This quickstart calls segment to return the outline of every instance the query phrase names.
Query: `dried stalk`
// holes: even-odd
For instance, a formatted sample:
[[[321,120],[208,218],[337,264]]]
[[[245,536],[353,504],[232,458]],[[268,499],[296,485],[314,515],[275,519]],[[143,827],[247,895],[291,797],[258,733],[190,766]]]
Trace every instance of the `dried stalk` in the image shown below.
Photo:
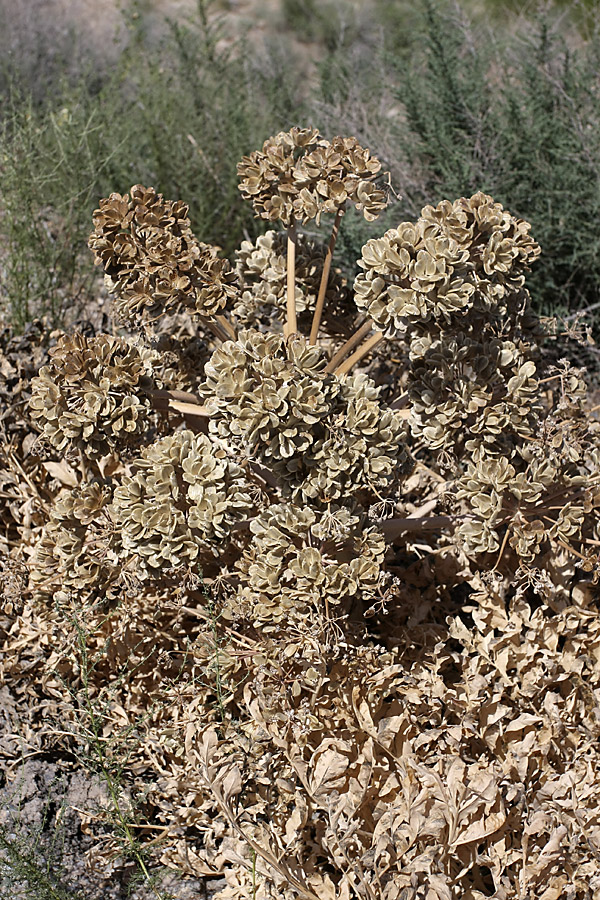
[[[329,373],[334,372],[346,355],[358,344],[366,337],[373,327],[372,322],[368,320],[344,343],[332,358],[324,370]]]
[[[178,401],[171,401],[168,406],[168,408],[185,416],[193,416],[201,418],[210,418],[211,414],[207,407],[197,404]]]
[[[333,227],[324,262],[316,305],[313,317],[309,341],[310,344],[316,344],[320,324],[324,305],[333,254],[338,235],[339,227],[344,211],[344,206],[342,205],[337,212]]]
[[[209,330],[221,341],[225,341],[230,339],[230,336],[227,331],[220,322],[208,318],[204,318],[204,322]],[[217,318],[223,318],[222,316]]]
[[[297,235],[295,222],[292,217],[287,234],[287,318],[284,330],[284,335],[288,338],[297,332],[296,304],[295,295],[295,266]]]
[[[347,373],[352,367],[372,350],[376,346],[383,340],[384,336],[382,331],[376,332],[335,370],[335,375],[342,375]]]
[[[166,408],[162,403],[167,403],[172,400],[190,403],[200,404],[201,400],[199,396],[190,392],[172,389],[159,390],[148,390],[146,393],[155,408],[159,409]]]
[[[559,539],[557,539],[557,543],[566,550],[573,554],[577,557],[585,561],[588,560],[586,556],[582,554],[566,542]]]
[[[395,410],[399,410],[403,409],[407,407],[409,403],[409,395],[407,391],[405,391],[390,401],[390,408]]]
[[[216,320],[219,325],[227,335],[229,339],[234,340],[234,342],[237,338],[237,334],[236,330],[230,321],[226,317],[222,315],[217,315]]]
[[[205,421],[211,417],[211,411],[199,401],[201,399],[194,394],[176,390],[155,390],[146,392],[152,404],[156,410],[168,412],[176,412],[183,416],[192,420],[203,420]],[[200,421],[200,427],[202,427],[202,421]]]

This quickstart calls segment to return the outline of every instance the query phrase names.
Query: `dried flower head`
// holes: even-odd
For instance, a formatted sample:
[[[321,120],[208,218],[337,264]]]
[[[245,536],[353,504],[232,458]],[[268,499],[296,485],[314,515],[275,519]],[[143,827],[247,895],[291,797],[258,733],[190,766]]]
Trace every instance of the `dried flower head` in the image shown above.
[[[284,233],[270,230],[253,242],[244,240],[236,253],[237,259],[236,271],[239,281],[241,293],[240,299],[233,311],[236,318],[242,322],[254,325],[264,311],[269,319],[275,311],[278,319],[284,320],[286,313],[286,239]],[[314,310],[317,298],[327,247],[302,235],[298,235],[296,248],[295,289],[296,310],[300,318],[304,312]],[[352,309],[352,297],[346,281],[339,272],[330,272],[326,295],[326,311],[328,315],[347,313]]]
[[[573,541],[579,543],[589,531],[600,506],[600,430],[589,422],[582,409],[581,383],[574,373],[568,373],[562,369],[553,377],[568,379],[573,389],[571,404],[567,407],[562,390],[558,393],[555,411],[540,422],[536,435],[514,445],[510,457],[491,457],[482,444],[468,462],[464,473],[456,482],[456,498],[467,501],[476,518],[459,525],[457,533],[468,553],[478,554],[496,550],[506,541],[527,567],[559,547],[569,548]]]
[[[466,310],[473,308],[485,315],[514,314],[516,299],[517,309],[525,273],[540,253],[539,245],[529,236],[530,225],[521,219],[516,218],[486,194],[478,193],[468,199],[463,198],[452,203],[444,201],[436,207],[425,207],[417,223],[404,223],[386,232],[382,238],[370,240],[364,247],[359,265],[365,270],[355,280],[356,302],[380,328],[403,335],[409,326],[434,320],[447,323],[463,317]]]
[[[205,393],[212,411],[210,427],[214,434],[243,447],[277,476],[283,493],[299,499],[328,500],[353,496],[362,490],[394,485],[411,470],[411,465],[404,441],[404,423],[400,416],[380,405],[378,387],[365,375],[337,377],[324,371],[327,361],[323,350],[300,337],[286,342],[282,336],[247,330],[239,334],[237,342],[229,341],[216,350],[206,368],[207,379]]]
[[[50,583],[51,593],[59,586],[76,591],[101,590],[118,575],[118,537],[115,533],[108,511],[111,495],[110,484],[93,481],[70,490],[63,490],[57,497],[51,509],[49,520],[36,547],[32,572],[32,584],[41,591]]]
[[[322,138],[316,128],[293,128],[288,132],[282,132],[266,140],[261,151],[254,151],[238,164],[239,188],[244,198],[251,200],[257,215],[270,221],[280,221],[287,227],[295,220],[305,223],[313,218],[319,222],[321,214],[335,212],[348,201],[364,212],[365,219],[373,220],[387,204],[386,194],[374,185],[373,181],[379,172],[382,165],[353,138],[336,137],[330,143]]]
[[[364,271],[355,281],[356,301],[388,334],[405,338],[409,346],[410,374],[408,386],[413,433],[421,435],[432,450],[451,451],[456,458],[485,444],[487,453],[506,453],[524,436],[533,434],[537,425],[536,326],[529,312],[529,296],[524,287],[524,275],[540,250],[529,234],[529,224],[512,216],[489,196],[479,193],[470,198],[425,208],[416,224],[404,223],[365,245],[360,263]]]
[[[212,318],[223,311],[237,296],[235,277],[227,261],[219,258],[216,248],[198,241],[191,231],[187,205],[179,201],[167,201],[152,188],[135,185],[127,195],[113,194],[102,202],[94,214],[95,229],[88,240],[97,264],[103,267],[110,290],[116,295],[115,305],[118,313],[127,322],[156,318],[167,311],[172,312],[182,309],[193,315]]]
[[[135,474],[124,477],[115,491],[111,512],[120,531],[124,553],[136,555],[143,575],[160,575],[162,569],[193,564],[203,555],[219,555],[219,545],[225,541],[233,525],[249,514],[253,506],[250,488],[242,468],[232,461],[224,445],[218,440],[185,430],[159,440],[143,450],[141,457],[135,461]]]
[[[89,339],[82,335],[63,335],[52,352],[50,364],[41,368],[39,376],[33,379],[30,405],[31,415],[39,421],[45,438],[59,451],[75,446],[90,458],[104,456],[115,448],[136,442],[148,426],[147,420],[150,404],[143,392],[152,386],[152,352],[139,348],[123,339],[102,335]]]
[[[309,507],[301,508],[291,504],[276,504],[263,511],[251,521],[252,542],[237,565],[243,576],[238,594],[231,602],[231,614],[248,619],[267,632],[285,620],[288,625],[291,619],[308,626],[315,613],[327,612],[337,618],[347,612],[358,596],[365,602],[370,601],[377,586],[385,553],[385,540],[374,528],[362,530],[357,517],[348,517],[343,509],[336,515],[336,507],[328,513],[316,513]],[[329,521],[323,528],[323,519],[336,517],[335,538],[323,536],[330,529]]]

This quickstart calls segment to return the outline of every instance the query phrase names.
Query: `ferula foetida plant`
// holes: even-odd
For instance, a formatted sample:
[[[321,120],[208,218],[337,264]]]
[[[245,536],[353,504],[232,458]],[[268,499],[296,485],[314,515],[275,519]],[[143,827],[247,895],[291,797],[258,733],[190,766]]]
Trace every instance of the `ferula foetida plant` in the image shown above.
[[[34,382],[30,410],[45,440],[79,478],[57,492],[30,569],[35,596],[142,621],[166,607],[173,610],[168,652],[156,656],[152,691],[170,702],[149,722],[135,771],[154,773],[144,796],[161,826],[161,861],[191,874],[228,873],[219,899],[303,897],[321,900],[375,900],[580,897],[578,879],[588,880],[600,852],[592,786],[571,819],[554,792],[541,797],[539,784],[553,785],[571,750],[553,731],[546,649],[560,633],[574,655],[600,571],[600,428],[587,411],[583,371],[545,352],[546,332],[531,310],[525,275],[541,254],[528,225],[483,193],[426,207],[417,221],[402,223],[365,243],[353,286],[332,263],[343,214],[353,206],[372,222],[386,206],[380,162],[352,136],[327,140],[314,128],[294,128],[271,138],[239,163],[240,191],[270,228],[254,242],[244,241],[232,265],[192,233],[186,205],[139,185],[100,202],[89,244],[113,297],[118,335],[62,336]],[[185,663],[181,680],[170,695],[168,659],[178,644]],[[598,655],[578,667],[577,676],[600,680]],[[564,876],[559,847],[568,841],[572,874]],[[497,724],[521,702],[524,711],[505,728]],[[123,689],[122,709],[140,702],[134,690]],[[315,240],[314,227],[328,228],[323,244]],[[548,894],[553,871],[561,888]],[[585,704],[570,713],[586,720]]]

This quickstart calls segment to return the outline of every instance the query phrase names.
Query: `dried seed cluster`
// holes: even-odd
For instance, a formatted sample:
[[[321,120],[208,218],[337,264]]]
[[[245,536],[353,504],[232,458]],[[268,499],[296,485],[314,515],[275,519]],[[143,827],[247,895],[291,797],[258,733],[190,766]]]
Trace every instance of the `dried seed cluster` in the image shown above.
[[[469,198],[425,208],[416,224],[405,223],[365,245],[360,264],[365,271],[355,279],[356,302],[389,334],[407,338],[411,368],[408,386],[413,433],[420,435],[431,449],[450,451],[456,456],[465,453],[506,454],[519,436],[532,434],[536,426],[535,403],[538,389],[531,330],[528,295],[524,287],[524,273],[539,254],[539,248],[529,235],[529,224],[512,216],[488,196],[480,193]]]
[[[108,510],[112,492],[109,484],[93,481],[70,490],[60,492],[53,505],[50,518],[35,552],[32,580],[35,585],[43,586],[46,580],[59,577],[63,588],[78,591],[103,588],[116,577],[118,570],[118,536],[115,532]]]
[[[253,456],[278,477],[282,494],[298,501],[310,500],[324,502],[339,498],[349,500],[362,491],[388,490],[410,471],[411,465],[405,443],[404,422],[395,412],[380,405],[378,388],[365,374],[340,378],[324,372],[327,360],[322,349],[299,337],[287,342],[279,335],[247,330],[240,333],[236,342],[228,341],[215,351],[205,370],[207,378],[205,391],[213,412],[210,422],[212,432]]]
[[[286,312],[286,239],[284,233],[270,230],[253,242],[243,241],[237,253],[236,273],[239,280],[241,296],[233,311],[237,319],[244,324],[254,324],[258,319],[271,318],[274,310],[278,319],[284,320]],[[326,246],[302,235],[298,235],[296,251],[296,283],[295,294],[296,310],[299,316],[304,312],[314,310],[319,288],[326,250]],[[352,312],[353,303],[351,293],[344,278],[338,272],[332,271],[328,281],[325,309],[328,315]]]
[[[232,461],[224,445],[210,437],[183,430],[159,440],[143,450],[141,457],[135,461],[135,474],[124,477],[115,491],[111,512],[120,533],[124,555],[134,554],[144,575],[159,575],[162,569],[189,565],[195,562],[201,552],[218,555],[220,544],[226,540],[233,525],[249,514],[253,506],[247,481],[241,467]]]
[[[236,566],[241,574],[239,591],[227,608],[226,615],[248,620],[267,632],[280,623],[302,625],[309,630],[315,616],[336,615],[348,612],[348,603],[359,597],[365,603],[371,599],[378,584],[386,547],[384,537],[373,528],[362,530],[357,516],[351,516],[345,508],[334,507],[326,513],[317,513],[309,507],[300,508],[292,504],[274,504],[254,518],[251,523],[252,541]]]
[[[191,231],[187,205],[179,201],[166,201],[154,189],[136,185],[125,196],[115,193],[101,202],[94,214],[95,229],[88,240],[97,264],[102,266],[107,277],[109,288],[115,295],[115,308],[124,321],[132,323],[182,309],[189,314],[212,318],[223,311],[236,297],[235,276],[227,261],[219,258],[216,248],[198,241]]]
[[[304,224],[312,219],[319,221],[322,214],[335,212],[347,202],[352,203],[370,221],[376,218],[388,203],[385,193],[374,185],[373,181],[380,171],[382,165],[352,137],[336,137],[330,142],[322,138],[316,128],[294,128],[287,132],[282,132],[266,140],[261,151],[254,151],[238,164],[239,188],[244,198],[251,200],[257,216],[289,226],[295,219]]]
[[[539,245],[530,237],[530,224],[514,217],[488,195],[477,193],[468,199],[462,198],[452,203],[443,200],[437,207],[426,206],[415,224],[405,223],[366,243],[359,265],[365,270],[355,281],[356,301],[382,329],[404,334],[409,326],[434,319],[443,322],[459,318],[466,308],[474,308],[484,315],[498,315],[513,307],[524,282],[524,274],[540,252]]]
[[[554,377],[562,379],[569,401],[563,401],[541,422],[535,436],[517,445],[511,457],[492,457],[479,453],[467,462],[466,469],[457,482],[457,499],[466,499],[477,517],[462,523],[457,532],[469,553],[479,553],[499,550],[504,533],[515,553],[527,566],[552,552],[555,545],[570,546],[572,540],[581,541],[591,511],[600,506],[600,485],[598,477],[600,470],[600,427],[589,422],[582,407],[585,386],[581,372],[564,363]]]
[[[33,379],[30,406],[31,413],[39,422],[45,438],[59,451],[74,447],[90,458],[102,457],[116,448],[136,441],[147,429],[150,404],[143,392],[152,386],[152,352],[110,335],[101,335],[91,338],[76,334],[61,336],[51,354],[51,363],[41,368],[38,377]]]

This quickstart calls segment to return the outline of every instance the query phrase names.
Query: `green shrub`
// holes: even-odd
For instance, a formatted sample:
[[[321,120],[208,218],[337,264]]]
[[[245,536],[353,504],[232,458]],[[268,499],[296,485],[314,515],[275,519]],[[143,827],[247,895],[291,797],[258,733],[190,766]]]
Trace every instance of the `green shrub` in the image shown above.
[[[421,159],[420,182],[424,202],[483,189],[529,218],[547,254],[546,264],[533,274],[530,283],[536,309],[547,313],[588,308],[597,302],[600,277],[600,238],[596,225],[600,209],[600,81],[597,62],[600,45],[597,35],[588,42],[578,41],[572,50],[560,31],[560,24],[549,13],[526,26],[520,34],[500,40],[491,33],[471,32],[467,21],[451,16],[427,2],[425,38],[419,64],[412,68],[409,79],[398,84],[397,97],[403,102],[416,143],[404,143],[405,152]]]
[[[254,51],[240,45],[226,50],[217,45],[218,29],[200,16],[186,24],[174,24],[158,48],[134,39],[114,72],[95,93],[83,75],[78,86],[64,81],[51,101],[41,105],[23,101],[21,91],[14,89],[11,102],[5,104],[0,143],[1,224],[3,264],[0,305],[11,320],[21,326],[35,314],[49,311],[58,322],[90,286],[91,269],[85,249],[87,221],[100,196],[120,185],[128,185],[135,177],[175,196],[188,197],[197,233],[208,234],[230,253],[246,233],[256,234],[256,224],[251,212],[238,210],[234,163],[249,147],[261,142],[265,133],[282,125],[295,101],[293,77],[275,53],[264,63]]]

